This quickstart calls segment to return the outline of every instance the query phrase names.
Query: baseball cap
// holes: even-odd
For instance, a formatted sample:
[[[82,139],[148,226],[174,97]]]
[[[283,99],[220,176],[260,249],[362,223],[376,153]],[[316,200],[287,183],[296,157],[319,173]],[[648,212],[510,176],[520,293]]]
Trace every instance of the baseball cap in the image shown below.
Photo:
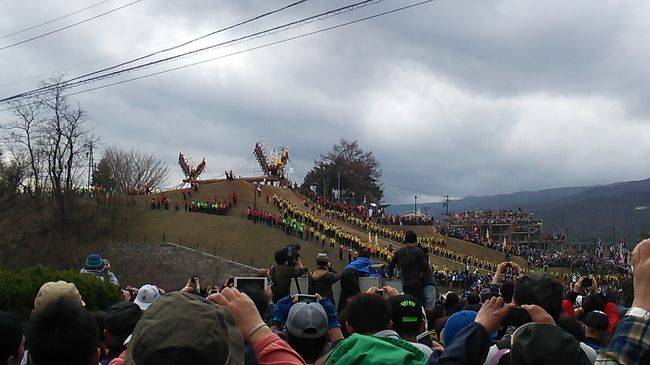
[[[313,339],[323,336],[328,332],[328,320],[327,315],[322,305],[316,302],[298,302],[292,306],[288,314],[286,326],[290,334],[300,338]]]
[[[452,342],[459,331],[468,325],[474,322],[474,321],[478,312],[470,310],[463,310],[455,313],[447,319],[444,328],[443,342],[445,347],[448,347]]]
[[[62,281],[57,281],[55,282],[45,282],[40,288],[34,300],[34,310],[38,311],[46,305],[61,298],[68,298],[84,306],[86,306],[75,284]]]
[[[133,333],[129,342],[126,364],[148,365],[173,364],[188,364],[243,365],[243,340],[241,334],[228,310],[205,299],[196,295],[179,292],[174,292],[162,296],[157,300],[144,312]]]
[[[394,296],[389,298],[389,302],[391,309],[391,317],[394,329],[399,333],[404,332],[408,334],[417,334],[421,323],[423,319],[422,307],[416,298],[411,295],[405,294]]]
[[[147,284],[141,286],[134,302],[136,304],[140,307],[141,310],[145,310],[154,302],[158,299],[160,295],[158,289],[155,285]]]
[[[578,341],[571,335],[563,330],[559,326],[543,323],[528,323],[518,328],[511,337],[510,364],[524,365],[527,364],[577,364],[580,358],[580,347]]]
[[[109,347],[118,347],[125,342],[125,340],[133,331],[138,322],[142,316],[142,312],[139,306],[132,302],[120,302],[110,307],[106,313],[105,320],[105,328],[111,334],[110,345]]]

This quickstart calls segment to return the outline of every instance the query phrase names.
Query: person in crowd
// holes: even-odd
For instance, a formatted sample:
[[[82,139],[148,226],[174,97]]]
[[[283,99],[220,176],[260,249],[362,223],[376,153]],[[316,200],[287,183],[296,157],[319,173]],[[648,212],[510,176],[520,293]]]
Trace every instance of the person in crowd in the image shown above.
[[[424,302],[424,292],[423,277],[432,277],[431,271],[431,267],[423,251],[417,245],[417,236],[415,232],[411,231],[406,231],[404,240],[405,246],[398,249],[390,260],[387,270],[387,277],[392,277],[396,266],[399,266],[401,276],[402,286],[404,293],[412,295],[418,299],[421,303]]]
[[[145,312],[137,325],[125,351],[117,358],[112,361],[109,365],[121,365],[127,363],[127,359],[138,365],[154,364],[158,365],[173,364],[217,364],[222,365],[243,364],[243,343],[248,342],[255,350],[259,364],[305,364],[304,360],[282,340],[272,332],[262,320],[252,300],[246,295],[233,288],[226,288],[219,293],[213,294],[207,300],[196,295],[179,292],[170,293],[161,297]]]
[[[106,280],[118,286],[119,286],[119,282],[117,276],[110,271],[111,267],[110,263],[107,259],[103,259],[100,255],[96,254],[91,254],[86,257],[84,267],[80,271],[80,273],[85,274],[92,275],[103,281]]]
[[[462,308],[459,302],[459,298],[457,294],[453,292],[449,291],[441,295],[441,301],[444,308],[444,316],[438,319],[434,323],[434,328],[438,338],[442,338],[442,331],[448,318],[456,312]]]
[[[100,350],[100,360],[106,356],[108,352],[108,344],[107,339],[104,335],[106,327],[105,325],[106,311],[97,310],[95,311],[90,311],[91,314],[95,321],[97,325],[98,333],[98,340],[99,338],[98,346]]]
[[[423,351],[401,338],[391,327],[391,319],[392,313],[390,305],[386,299],[376,293],[377,288],[370,288],[368,292],[359,294],[351,298],[345,309],[347,319],[345,325],[351,336],[338,343],[331,352],[315,363],[336,364],[426,364],[427,356]],[[383,289],[395,291],[390,295],[398,295],[397,291],[389,287]]]
[[[293,258],[289,257],[289,247],[282,248],[283,249],[276,251],[274,257],[275,265],[270,268],[269,273],[271,283],[271,288],[273,292],[273,301],[276,302],[290,293],[291,281],[294,278],[300,277],[305,274],[306,270],[303,266],[299,255],[295,257],[295,262],[290,262]]]
[[[329,298],[332,303],[335,304],[334,297],[332,289],[332,285],[340,280],[340,275],[333,269],[330,261],[328,258],[326,253],[318,253],[316,259],[317,268],[309,274],[309,288],[308,290],[309,294],[319,294],[320,296]]]
[[[94,365],[99,363],[100,351],[98,344],[98,331],[96,321],[88,311],[77,301],[71,298],[59,297],[43,305],[33,316],[29,333],[29,346],[28,361],[30,365]]]
[[[337,310],[338,314],[342,312],[347,304],[348,299],[360,293],[359,278],[368,276],[370,272],[370,267],[372,263],[369,258],[369,252],[362,250],[357,257],[346,266],[341,274],[340,285],[340,295]]]
[[[147,310],[150,305],[160,298],[160,294],[159,289],[154,285],[148,284],[144,284],[146,285],[141,286],[135,299],[134,303],[143,311]]]
[[[253,302],[261,318],[266,324],[271,325],[271,320],[275,314],[275,305],[272,301],[272,292],[268,286],[262,290],[257,286],[253,285],[247,285],[242,288],[237,288],[241,292],[247,295]],[[254,348],[248,343],[244,343],[244,363],[247,365],[258,365],[257,358]]]
[[[115,304],[108,309],[105,316],[105,327],[102,337],[107,341],[108,351],[100,361],[100,365],[108,365],[112,360],[120,355],[125,350],[124,341],[131,335],[142,315],[142,311],[139,305],[131,302],[127,302],[123,301]]]
[[[462,310],[455,313],[449,317],[445,324],[444,328],[442,332],[442,341],[444,346],[448,347],[451,345],[459,331],[474,322],[476,318],[478,311],[468,310]]]
[[[516,283],[513,300],[514,304],[520,308],[512,313],[523,313],[528,312],[529,320],[517,321],[511,321],[512,327],[508,328],[504,337],[495,345],[490,348],[485,364],[491,364],[501,350],[507,350],[512,342],[512,335],[523,323],[522,322],[535,321],[535,313],[531,313],[530,308],[540,308],[549,319],[547,322],[556,326],[562,312],[563,285],[556,279],[544,273],[530,273],[520,277]],[[582,353],[584,353],[591,363],[595,362],[596,352],[590,347],[582,342],[578,342]]]
[[[424,315],[423,307],[418,302],[416,298],[407,294],[390,296],[388,300],[391,310],[391,318],[392,324],[391,328],[399,337],[410,343],[424,353],[427,357],[431,356],[433,349],[424,344],[418,343],[417,336],[426,331],[426,319]],[[441,349],[441,345],[435,344],[437,348]],[[386,286],[384,290],[389,289]]]
[[[613,335],[607,347],[601,350],[596,361],[596,365],[637,365],[650,363],[650,336],[646,335],[650,332],[650,288],[648,284],[650,280],[650,239],[646,239],[638,244],[633,250],[632,256],[634,298],[631,307],[619,322]]]
[[[62,298],[69,299],[85,307],[85,303],[82,298],[77,288],[74,283],[70,283],[63,281],[59,281],[55,282],[46,282],[40,287],[35,298],[33,313],[37,313],[48,304]]]
[[[24,354],[25,338],[21,325],[18,319],[10,313],[2,311],[0,311],[0,364],[5,365],[19,365]]]
[[[329,298],[323,298],[317,295],[315,302],[310,298],[303,302],[299,296],[282,298],[277,304],[278,309],[273,319],[274,329],[286,328],[286,334],[289,345],[301,355],[308,363],[312,363],[329,351],[331,344],[340,341],[343,337],[334,307]]]
[[[603,347],[606,345],[606,333],[609,325],[607,315],[601,311],[595,310],[586,314],[584,321],[585,340],[584,342],[598,352]]]
[[[481,299],[478,293],[473,292],[469,292],[471,293],[468,293],[465,300],[466,302],[464,309],[469,310],[476,312],[480,309],[481,304]]]

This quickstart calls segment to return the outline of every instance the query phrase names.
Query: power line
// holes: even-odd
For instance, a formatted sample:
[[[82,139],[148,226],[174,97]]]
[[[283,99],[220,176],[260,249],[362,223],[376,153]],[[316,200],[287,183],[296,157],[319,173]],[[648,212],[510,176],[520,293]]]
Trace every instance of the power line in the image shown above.
[[[29,38],[6,46],[0,47],[0,51],[19,45],[35,40],[54,34],[73,27],[87,22],[109,14],[140,2],[144,0],[136,0],[121,6],[99,14],[89,18],[71,24],[40,35]]]
[[[424,191],[411,188],[393,184],[388,183],[384,182],[385,185],[389,186],[403,190],[415,193],[423,194],[433,196],[442,196],[444,195]]]
[[[81,79],[104,72],[116,69],[116,68],[130,64],[156,55],[174,50],[183,47],[219,33],[221,33],[249,23],[277,13],[308,1],[309,0],[300,0],[282,7],[253,17],[232,25],[228,26],[189,40],[177,45],[166,48],[159,51],[152,52],[115,65],[72,78],[65,81],[66,83]],[[48,86],[39,88],[31,91],[43,90],[47,90]]]
[[[79,13],[105,3],[112,0],[104,0],[86,7],[64,15],[52,19],[20,30],[5,35],[0,37],[0,39],[4,39],[24,32],[37,28],[68,17]]]
[[[397,8],[372,15],[314,31],[272,42],[224,55],[183,65],[176,67],[136,77],[87,89],[64,95],[65,96],[72,96],[119,85],[125,83],[155,76],[177,70],[237,55],[256,50],[267,48],[276,45],[307,37],[347,26],[376,18],[401,11],[426,4],[437,0],[425,0],[419,2]],[[13,109],[12,107],[1,109],[0,111],[7,111]]]
[[[0,100],[0,102],[4,102],[16,99],[39,95],[58,87],[72,88],[84,84],[100,80],[117,76],[121,74],[135,71],[143,68],[147,68],[158,64],[186,57],[209,50],[247,41],[294,28],[300,26],[316,21],[320,21],[330,17],[353,11],[371,4],[376,4],[384,0],[367,0],[349,5],[281,25],[251,34],[197,49],[161,59],[115,71],[109,73],[71,82],[72,79],[63,81],[55,85],[49,85],[11,96]]]

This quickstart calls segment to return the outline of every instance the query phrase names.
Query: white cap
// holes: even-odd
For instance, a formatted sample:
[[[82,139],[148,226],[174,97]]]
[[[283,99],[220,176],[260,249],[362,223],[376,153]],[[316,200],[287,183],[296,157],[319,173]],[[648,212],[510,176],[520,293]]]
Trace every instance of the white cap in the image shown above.
[[[134,303],[138,305],[143,311],[147,309],[151,304],[157,300],[160,294],[158,288],[154,285],[149,284],[145,284],[139,289]]]

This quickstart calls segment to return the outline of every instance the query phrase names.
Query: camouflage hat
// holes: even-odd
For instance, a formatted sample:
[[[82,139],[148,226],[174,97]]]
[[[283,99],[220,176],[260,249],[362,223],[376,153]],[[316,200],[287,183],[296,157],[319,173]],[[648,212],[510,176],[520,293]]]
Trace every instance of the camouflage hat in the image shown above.
[[[147,365],[184,364],[238,365],[243,365],[243,339],[228,310],[205,299],[196,295],[178,292],[174,292],[161,296],[144,312],[133,333],[128,346],[127,364]]]

